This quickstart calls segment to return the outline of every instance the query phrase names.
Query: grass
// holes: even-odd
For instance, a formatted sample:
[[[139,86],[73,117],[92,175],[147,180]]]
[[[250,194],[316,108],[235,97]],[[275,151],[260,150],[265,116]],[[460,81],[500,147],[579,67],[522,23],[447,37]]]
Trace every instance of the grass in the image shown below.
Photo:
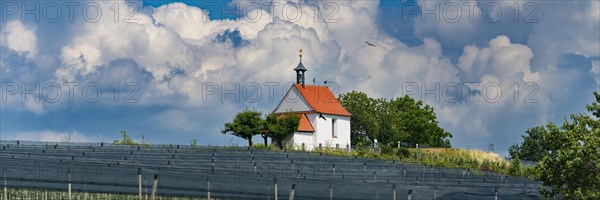
[[[535,167],[512,166],[513,164],[495,153],[476,150],[472,150],[448,148],[402,148],[398,149],[389,147],[384,147],[378,152],[374,150],[365,148],[359,148],[348,151],[341,149],[330,148],[316,149],[311,152],[322,153],[327,155],[357,157],[385,160],[393,160],[421,164],[428,166],[452,168],[458,168],[485,171],[502,173],[507,175],[516,176],[521,176],[531,178],[535,178]],[[265,147],[263,145],[257,148],[275,150],[277,147],[269,146]]]

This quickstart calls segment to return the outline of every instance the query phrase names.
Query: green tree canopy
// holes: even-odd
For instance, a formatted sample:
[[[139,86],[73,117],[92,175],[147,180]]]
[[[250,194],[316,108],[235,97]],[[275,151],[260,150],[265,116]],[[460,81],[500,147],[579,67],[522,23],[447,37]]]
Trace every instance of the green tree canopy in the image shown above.
[[[253,110],[245,109],[245,110],[236,114],[232,122],[225,123],[223,129],[220,130],[224,134],[228,133],[248,140],[248,145],[252,147],[252,137],[257,134],[261,133],[263,126],[263,121],[261,112]]]
[[[292,134],[297,130],[300,120],[300,116],[296,114],[290,113],[286,113],[282,115],[272,114],[267,115],[266,120],[266,125],[268,132],[268,136],[276,140],[278,144],[279,148],[283,148],[282,140]]]
[[[362,92],[353,91],[348,93],[340,95],[339,102],[352,114],[351,121],[351,138],[354,145],[358,142],[368,138],[371,142],[376,139],[383,144],[395,146],[398,141],[406,142],[411,145],[420,144],[427,144],[437,147],[450,145],[449,139],[452,135],[439,126],[435,113],[432,107],[428,105],[424,105],[423,101],[416,101],[408,96],[398,98],[394,98],[390,100],[372,98]]]
[[[547,132],[544,126],[538,126],[529,129],[526,131],[526,135],[522,135],[523,141],[521,144],[516,144],[512,145],[509,149],[509,154],[511,158],[518,158],[522,160],[536,161],[540,161],[547,152],[548,150],[544,140],[544,136]]]
[[[377,113],[378,106],[381,102],[375,99],[368,97],[365,93],[353,91],[348,93],[340,95],[339,101],[344,107],[348,111],[352,113],[351,122],[351,141],[354,146],[358,141],[368,138],[373,139],[379,137],[380,125],[379,119]]]
[[[547,198],[557,195],[566,199],[600,199],[600,157],[600,122],[599,118],[600,110],[600,95],[595,92],[596,101],[587,107],[588,111],[592,112],[595,117],[584,114],[571,114],[569,120],[565,119],[562,126],[558,126],[552,123],[548,123],[541,132],[541,141],[544,145],[545,151],[538,166],[536,167],[543,185],[551,189],[542,188],[543,195]]]

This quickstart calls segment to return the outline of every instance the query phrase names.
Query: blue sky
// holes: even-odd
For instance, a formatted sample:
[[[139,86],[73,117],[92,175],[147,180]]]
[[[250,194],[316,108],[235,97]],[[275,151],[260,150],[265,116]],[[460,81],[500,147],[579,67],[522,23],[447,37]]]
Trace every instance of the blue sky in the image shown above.
[[[293,69],[298,61],[298,49],[304,49],[303,62],[308,69],[307,80],[333,83],[337,94],[358,89],[376,97],[390,98],[407,94],[433,106],[442,127],[454,134],[453,146],[463,148],[472,145],[494,144],[498,153],[505,154],[507,146],[518,141],[526,129],[549,121],[558,123],[570,113],[585,112],[584,106],[592,101],[592,91],[597,91],[600,78],[600,4],[596,1],[567,2],[529,1],[485,1],[237,1],[233,2],[215,1],[2,1],[0,8],[0,78],[2,85],[0,136],[5,139],[60,141],[65,135],[75,141],[111,141],[120,137],[119,130],[126,130],[135,138],[157,143],[188,144],[191,139],[198,139],[199,143],[216,145],[247,144],[242,140],[219,132],[223,123],[230,120],[235,113],[245,108],[253,108],[266,113],[271,112],[294,79]],[[363,41],[369,41],[378,47],[369,47]]]

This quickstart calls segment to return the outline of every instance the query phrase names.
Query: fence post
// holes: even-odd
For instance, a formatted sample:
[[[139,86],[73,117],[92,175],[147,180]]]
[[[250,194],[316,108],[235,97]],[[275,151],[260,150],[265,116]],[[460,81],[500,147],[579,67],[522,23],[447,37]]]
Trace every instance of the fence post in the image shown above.
[[[336,171],[335,164],[332,164],[333,175],[335,175]]]
[[[498,200],[498,190],[496,186],[495,189],[495,198],[493,199]]]
[[[294,199],[295,189],[295,183],[292,183],[291,189],[290,193],[289,200],[293,200]]]
[[[138,167],[138,192],[139,200],[142,200],[142,177],[141,168]]]
[[[207,199],[210,200],[211,198],[211,194],[210,189],[211,191],[210,186],[210,182],[207,178]]]
[[[4,173],[4,199],[7,200],[8,200],[7,185],[6,173]]]
[[[333,200],[333,189],[331,184],[331,182],[329,186],[330,196],[330,200]]]
[[[151,200],[155,200],[156,198],[155,193],[156,195],[158,180],[158,174],[156,171],[154,175],[153,188],[152,186]]]
[[[71,192],[71,173],[69,170],[68,177],[68,199],[70,200],[72,199]]]
[[[396,185],[394,182],[393,187],[393,200],[396,200]]]
[[[277,200],[278,200],[278,193],[277,182],[277,178],[274,178],[274,199]]]
[[[408,191],[408,198],[406,199],[411,200],[412,192],[412,191],[410,188]]]

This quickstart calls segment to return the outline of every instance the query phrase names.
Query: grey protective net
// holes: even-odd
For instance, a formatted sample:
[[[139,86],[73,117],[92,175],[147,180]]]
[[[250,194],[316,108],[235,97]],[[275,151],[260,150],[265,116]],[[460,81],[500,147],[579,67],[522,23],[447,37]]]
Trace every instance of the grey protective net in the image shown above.
[[[275,188],[277,184],[277,198],[288,199],[292,192],[295,199],[392,199],[395,191],[396,199],[408,199],[409,193],[412,200],[429,199],[449,200],[478,199],[494,199],[497,193],[498,199],[541,199],[539,192],[540,183],[529,179],[506,176],[498,173],[434,167],[399,162],[324,155],[319,153],[274,151],[236,147],[195,147],[179,145],[153,145],[139,146],[117,145],[102,143],[55,143],[0,141],[2,147],[0,161],[3,187],[51,190],[67,190],[70,175],[73,191],[96,193],[131,194],[138,194],[138,173],[142,176],[141,183],[145,194],[150,193],[156,175],[158,185],[156,195],[206,198],[210,190],[211,198],[238,199],[269,199],[275,197]]]

